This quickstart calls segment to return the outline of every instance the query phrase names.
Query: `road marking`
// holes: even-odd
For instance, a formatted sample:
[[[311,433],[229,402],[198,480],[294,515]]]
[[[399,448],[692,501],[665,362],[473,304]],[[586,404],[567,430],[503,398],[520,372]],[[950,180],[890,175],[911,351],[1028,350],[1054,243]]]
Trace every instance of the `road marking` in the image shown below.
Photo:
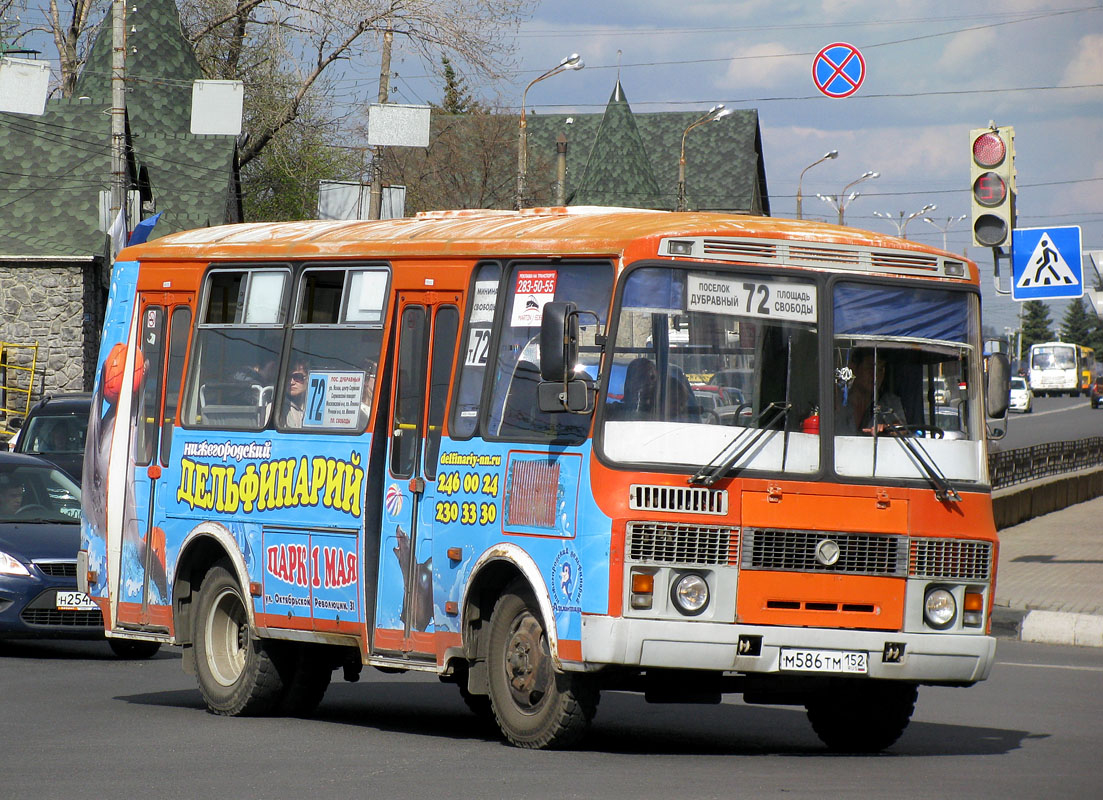
[[[1006,662],[998,661],[997,664],[1001,666],[1024,667],[1046,669],[1058,669],[1074,671],[1103,672],[1103,667],[1091,667],[1064,665],[1042,664],[1035,664],[1016,662]]]
[[[1080,409],[1081,405],[1073,405],[1062,408],[1052,409],[1045,411],[1038,411],[1035,405],[1035,410],[1031,412],[1033,418],[1036,418],[1045,415],[1056,413],[1060,413],[1068,411],[1074,411]]]

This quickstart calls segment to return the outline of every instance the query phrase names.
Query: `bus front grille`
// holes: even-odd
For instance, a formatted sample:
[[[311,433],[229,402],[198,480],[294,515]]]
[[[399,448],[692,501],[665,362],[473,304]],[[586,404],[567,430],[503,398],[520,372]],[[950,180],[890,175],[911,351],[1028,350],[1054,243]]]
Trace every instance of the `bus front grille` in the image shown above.
[[[739,529],[726,526],[709,526],[682,524],[671,524],[648,521],[628,522],[626,529],[626,557],[628,561],[639,563],[695,565],[734,565],[738,563]]]
[[[907,537],[895,535],[771,529],[743,529],[742,568],[748,569],[900,577],[907,576],[908,562]]]
[[[713,490],[702,487],[693,487],[634,484],[630,486],[629,499],[629,508],[633,510],[697,514],[726,515],[728,508],[728,494],[726,490]]]
[[[965,581],[989,581],[991,574],[992,546],[990,542],[933,538],[916,538],[911,540],[909,574],[915,577]]]

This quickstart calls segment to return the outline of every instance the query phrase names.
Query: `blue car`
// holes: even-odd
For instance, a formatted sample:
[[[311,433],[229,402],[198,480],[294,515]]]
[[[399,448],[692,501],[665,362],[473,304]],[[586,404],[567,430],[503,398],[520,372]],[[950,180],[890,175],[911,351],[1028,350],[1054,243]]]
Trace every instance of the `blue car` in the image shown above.
[[[57,466],[39,457],[16,453],[0,452],[0,639],[23,638],[84,639],[102,640],[104,636],[103,618],[99,609],[77,586],[77,554],[80,538],[81,491],[77,484]],[[107,639],[115,655],[125,658],[147,658],[159,651],[159,643],[133,640]]]
[[[101,613],[88,597],[77,590],[76,565],[80,526],[80,489],[68,476],[53,464],[34,456],[0,452],[0,638],[102,638],[104,634]]]

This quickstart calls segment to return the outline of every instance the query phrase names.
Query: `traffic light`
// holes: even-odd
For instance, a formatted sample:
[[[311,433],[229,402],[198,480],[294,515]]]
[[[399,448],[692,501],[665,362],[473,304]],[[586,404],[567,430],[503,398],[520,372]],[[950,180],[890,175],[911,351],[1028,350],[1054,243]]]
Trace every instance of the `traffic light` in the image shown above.
[[[1014,131],[1012,127],[991,127],[970,131],[971,159],[971,199],[973,239],[977,246],[996,247],[1010,243],[1015,221]]]

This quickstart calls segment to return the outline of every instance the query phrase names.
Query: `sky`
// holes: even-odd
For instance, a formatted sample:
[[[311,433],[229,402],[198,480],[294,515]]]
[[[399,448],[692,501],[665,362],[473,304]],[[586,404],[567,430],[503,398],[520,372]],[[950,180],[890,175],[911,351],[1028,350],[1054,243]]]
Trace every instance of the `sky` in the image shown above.
[[[972,246],[970,220],[946,222],[969,212],[969,130],[995,124],[1015,127],[1018,227],[1081,226],[1083,251],[1103,250],[1103,3],[1096,0],[738,0],[545,0],[518,32],[516,54],[520,68],[501,96],[519,98],[526,83],[574,51],[586,61],[585,70],[561,74],[535,85],[527,95],[529,113],[598,112],[605,106],[618,74],[631,107],[638,112],[707,109],[716,103],[758,110],[772,214],[794,217],[799,173],[832,148],[840,154],[806,171],[802,184],[804,216],[835,221],[836,210],[815,197],[817,193],[834,195],[868,170],[882,173],[856,187],[862,194],[845,208],[846,224],[896,234],[896,224],[873,215],[875,211],[900,219],[933,202],[938,207],[926,215],[946,231],[946,247],[978,261],[983,279],[985,324],[999,332],[1016,325],[1019,304],[994,292],[991,249]],[[834,100],[821,96],[812,80],[812,61],[821,48],[836,41],[852,44],[862,52],[868,75],[855,95]],[[941,247],[944,233],[918,216],[905,228],[909,238]],[[1059,325],[1066,304],[1051,305],[1051,318]],[[1086,283],[1094,286],[1095,270],[1085,258]]]
[[[630,106],[636,111],[707,110],[716,103],[758,110],[771,209],[774,216],[793,216],[800,173],[830,149],[840,154],[806,171],[802,184],[804,217],[835,221],[836,210],[815,195],[835,195],[868,170],[881,174],[854,187],[862,193],[845,208],[847,224],[895,234],[896,224],[873,213],[899,219],[934,203],[927,215],[945,231],[946,248],[974,259],[981,266],[985,325],[999,332],[1016,325],[1019,304],[993,290],[991,250],[971,245],[969,209],[969,131],[992,123],[1015,127],[1018,227],[1081,226],[1084,253],[1103,249],[1103,0],[772,0],[540,0],[516,33],[502,33],[514,50],[514,69],[497,85],[468,78],[471,95],[506,107],[518,106],[524,86],[572,52],[580,53],[587,67],[542,81],[527,93],[529,113],[601,112],[619,76]],[[820,95],[811,79],[814,55],[833,42],[846,42],[861,50],[867,70],[863,85],[850,97],[833,99]],[[441,83],[396,39],[392,103],[439,102]],[[355,116],[376,97],[378,69],[377,62],[357,63],[336,81],[333,102]],[[919,216],[910,221],[905,232],[914,240],[942,247],[943,232]],[[1050,316],[1058,326],[1067,303],[1053,302]],[[1095,268],[1084,258],[1085,284],[1095,285]]]

